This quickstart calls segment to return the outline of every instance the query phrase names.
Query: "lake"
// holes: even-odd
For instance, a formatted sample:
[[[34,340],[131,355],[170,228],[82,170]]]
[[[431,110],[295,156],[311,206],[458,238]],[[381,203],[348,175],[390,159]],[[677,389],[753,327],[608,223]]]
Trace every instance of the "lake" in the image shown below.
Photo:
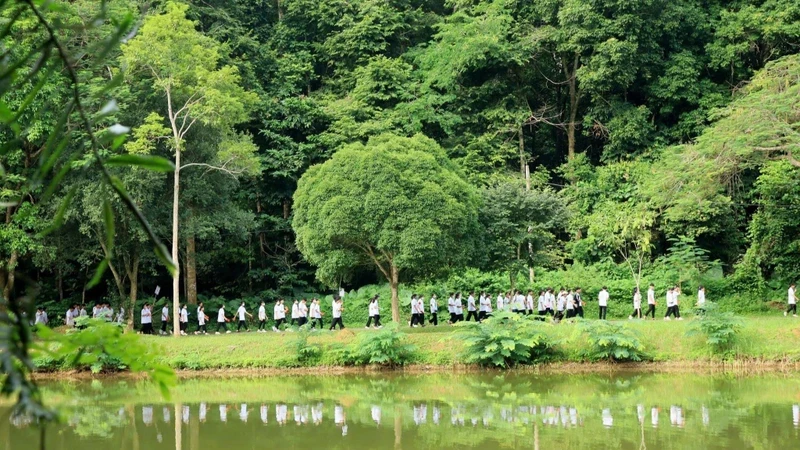
[[[148,382],[112,378],[99,381],[69,381],[44,383],[45,397],[63,410],[63,423],[46,427],[46,448],[50,450],[149,450],[153,449],[232,450],[271,448],[298,449],[485,449],[508,448],[543,449],[577,448],[670,449],[800,449],[800,373],[774,373],[751,376],[713,373],[683,373],[649,374],[624,372],[592,375],[467,373],[458,374],[310,376],[250,378],[207,378],[182,380],[167,402]],[[0,406],[0,449],[38,449],[39,430],[23,417],[9,417],[8,406]]]

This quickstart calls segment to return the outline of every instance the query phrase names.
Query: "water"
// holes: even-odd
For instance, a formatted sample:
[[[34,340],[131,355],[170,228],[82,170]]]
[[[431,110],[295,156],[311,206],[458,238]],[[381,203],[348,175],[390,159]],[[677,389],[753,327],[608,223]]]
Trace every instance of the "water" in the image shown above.
[[[574,448],[671,449],[800,449],[800,378],[797,373],[742,376],[719,374],[616,374],[589,375],[465,374],[324,376],[184,380],[174,391],[170,402],[163,401],[154,387],[144,382],[114,380],[51,383],[44,386],[48,400],[61,406],[65,422],[46,428],[46,448],[52,450],[150,450],[154,449],[233,450],[270,448],[301,449],[484,449],[507,448],[546,449]],[[38,449],[39,430],[22,418],[8,418],[8,406],[0,406],[0,449]]]

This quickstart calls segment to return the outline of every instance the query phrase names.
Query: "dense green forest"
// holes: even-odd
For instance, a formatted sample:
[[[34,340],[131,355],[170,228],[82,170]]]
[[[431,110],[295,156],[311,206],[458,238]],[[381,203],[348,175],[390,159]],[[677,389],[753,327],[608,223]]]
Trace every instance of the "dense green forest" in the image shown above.
[[[559,281],[587,284],[618,280],[676,283],[716,282],[718,296],[751,293],[748,302],[763,302],[800,272],[800,163],[791,153],[800,150],[800,2],[788,0],[203,0],[180,3],[109,0],[109,23],[86,32],[61,28],[63,42],[80,56],[75,65],[85,93],[109,88],[115,102],[89,105],[99,128],[128,133],[127,138],[108,138],[103,155],[160,155],[176,163],[173,173],[124,165],[110,167],[179,263],[181,300],[265,299],[396,281],[482,288]],[[67,74],[53,62],[40,87],[34,78],[2,99],[13,110],[25,106],[19,129],[0,128],[1,201],[6,213],[0,229],[1,288],[6,299],[35,284],[41,288],[36,301],[59,314],[67,303],[106,300],[127,306],[152,295],[157,284],[169,298],[171,279],[134,217],[89,167],[93,162],[79,130],[46,159],[48,177],[39,180],[41,153],[65,118],[56,113],[71,100]],[[4,21],[22,11],[0,47],[4,53],[36,51],[44,33],[28,10],[3,8]],[[339,242],[348,233],[359,238],[382,227],[380,239],[399,249],[385,258],[356,257]],[[94,0],[58,0],[45,14],[65,25],[90,22],[99,4]],[[107,54],[88,51],[128,13],[137,19],[138,29]],[[115,220],[113,249],[106,236],[109,208]],[[89,283],[101,263],[108,266],[98,283]],[[421,191],[412,205],[394,201]],[[63,225],[57,232],[43,233],[55,220]],[[19,198],[27,180],[38,187]],[[375,220],[387,207],[393,221]],[[53,177],[60,181],[55,193],[47,189]],[[326,204],[344,195],[354,202]]]

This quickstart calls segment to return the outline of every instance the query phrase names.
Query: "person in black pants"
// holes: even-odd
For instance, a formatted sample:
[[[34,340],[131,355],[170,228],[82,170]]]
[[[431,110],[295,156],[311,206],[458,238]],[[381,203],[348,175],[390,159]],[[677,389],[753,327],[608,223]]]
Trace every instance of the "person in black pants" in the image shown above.
[[[430,318],[429,323],[433,324],[434,326],[438,326],[438,303],[437,299],[436,294],[432,294],[430,301]]]
[[[338,323],[340,330],[344,328],[341,316],[344,310],[341,298],[335,295],[334,300],[332,307],[332,313],[333,317],[332,322],[330,329],[332,332],[335,328]]]
[[[609,298],[609,294],[605,285],[603,287],[598,295],[599,315],[599,320],[606,320],[607,308]]]
[[[474,321],[479,322],[479,317],[478,317],[476,304],[474,296],[474,292],[470,292],[467,302],[468,313],[466,319],[467,322],[470,321],[470,318],[474,318]]]

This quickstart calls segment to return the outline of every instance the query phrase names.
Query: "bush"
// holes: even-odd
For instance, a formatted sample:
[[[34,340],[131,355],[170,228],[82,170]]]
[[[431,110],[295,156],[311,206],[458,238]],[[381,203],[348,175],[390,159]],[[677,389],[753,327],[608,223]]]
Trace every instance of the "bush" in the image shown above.
[[[583,357],[591,361],[610,360],[615,362],[634,361],[640,361],[646,358],[643,346],[636,331],[626,326],[605,321],[592,320],[590,321],[580,321],[577,331],[586,337],[589,348],[583,351]]]
[[[547,325],[529,316],[504,312],[499,312],[491,318],[486,320],[481,324],[473,322],[459,324],[456,336],[467,344],[462,358],[465,363],[475,363],[485,366],[509,367],[520,364],[528,364],[544,362],[552,356],[552,343],[544,331]]]
[[[712,304],[707,304],[704,308],[699,311],[696,319],[691,322],[687,335],[701,335],[705,337],[707,345],[711,348],[714,353],[725,353],[729,351],[743,325],[743,321],[733,313],[720,311],[716,305]]]
[[[406,364],[412,360],[417,349],[414,345],[408,343],[406,334],[400,331],[397,323],[392,323],[375,332],[365,332],[358,334],[357,338],[349,345],[343,356],[344,363],[350,365],[362,365],[373,364],[393,367]]]
[[[322,351],[320,344],[311,344],[307,341],[310,335],[310,325],[307,324],[299,328],[295,338],[290,345],[294,349],[294,353],[298,365],[311,365],[320,358]]]

